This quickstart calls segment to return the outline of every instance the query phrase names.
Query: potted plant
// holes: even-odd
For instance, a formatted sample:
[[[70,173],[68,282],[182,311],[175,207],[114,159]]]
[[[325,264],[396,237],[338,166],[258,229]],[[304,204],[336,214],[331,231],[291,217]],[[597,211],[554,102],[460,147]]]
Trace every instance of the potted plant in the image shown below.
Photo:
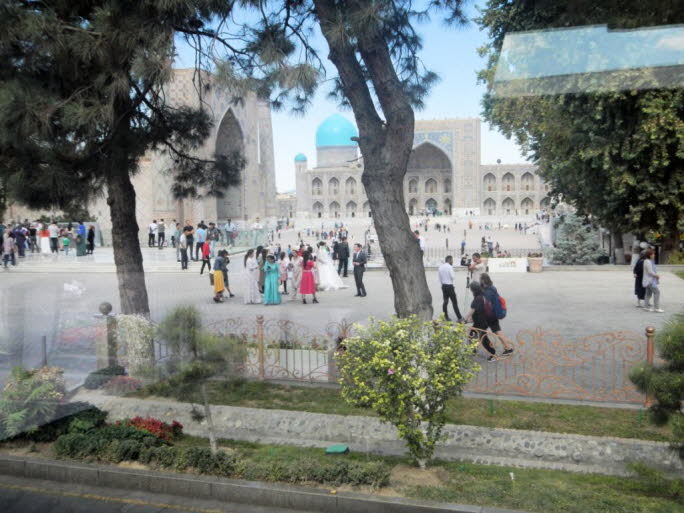
[[[543,268],[543,254],[539,252],[530,252],[527,257],[528,261],[528,268],[529,272],[534,273],[538,273],[542,272]]]

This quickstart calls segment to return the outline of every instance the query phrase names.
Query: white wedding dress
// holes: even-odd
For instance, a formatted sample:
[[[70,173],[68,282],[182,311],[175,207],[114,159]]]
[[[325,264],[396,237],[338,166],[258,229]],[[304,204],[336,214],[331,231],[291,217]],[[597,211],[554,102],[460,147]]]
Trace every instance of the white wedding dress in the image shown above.
[[[331,290],[336,290],[344,288],[348,288],[337,273],[328,250],[324,248],[319,248],[316,261],[319,275],[319,282],[318,286],[320,290],[326,291]]]

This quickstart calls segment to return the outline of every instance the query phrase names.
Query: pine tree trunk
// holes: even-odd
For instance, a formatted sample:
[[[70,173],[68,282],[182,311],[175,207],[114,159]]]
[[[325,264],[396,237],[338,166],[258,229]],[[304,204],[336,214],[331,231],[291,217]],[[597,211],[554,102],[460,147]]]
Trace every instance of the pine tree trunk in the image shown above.
[[[394,305],[396,314],[401,318],[414,314],[425,320],[430,320],[433,314],[432,299],[427,283],[423,261],[418,241],[411,230],[409,217],[406,212],[403,195],[403,179],[384,179],[393,175],[387,170],[380,170],[374,173],[367,158],[364,163],[367,167],[363,174],[362,180],[368,197],[380,246],[391,278],[394,294]]]
[[[137,314],[148,317],[150,313],[143,266],[143,260],[139,242],[139,229],[136,218],[136,200],[135,191],[131,182],[127,162],[120,162],[112,158],[112,167],[107,177],[108,204],[110,208],[110,213],[112,225],[112,238],[114,257],[116,267],[121,308],[121,312],[125,314]]]

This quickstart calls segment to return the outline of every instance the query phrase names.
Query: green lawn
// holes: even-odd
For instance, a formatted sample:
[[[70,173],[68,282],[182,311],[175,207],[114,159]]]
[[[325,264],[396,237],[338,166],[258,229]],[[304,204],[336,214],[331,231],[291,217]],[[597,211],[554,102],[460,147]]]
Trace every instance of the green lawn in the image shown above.
[[[565,405],[533,402],[459,398],[449,402],[448,423],[493,427],[628,438],[662,441],[669,441],[670,434],[669,427],[654,427],[643,412],[634,410]],[[249,381],[221,382],[211,382],[209,387],[210,403],[217,404],[272,409],[279,409],[348,415],[373,415],[373,411],[349,406],[342,399],[338,389],[325,387],[288,386]],[[153,395],[167,397],[174,397],[174,388],[163,382],[151,386],[135,394],[138,398]],[[183,401],[201,402],[199,397],[184,396]]]
[[[674,271],[674,275],[675,274],[679,277],[683,279],[684,279],[684,271]]]
[[[648,480],[634,478],[614,477],[592,474],[577,474],[559,471],[526,469],[490,466],[466,463],[436,462],[425,472],[410,468],[407,458],[369,456],[355,453],[343,456],[326,456],[322,449],[269,445],[223,440],[220,445],[238,450],[248,461],[267,462],[297,458],[310,458],[328,461],[332,458],[347,458],[364,461],[368,460],[383,461],[394,468],[390,488],[383,493],[444,502],[510,508],[542,513],[682,513],[684,506],[684,481],[665,481],[661,478]],[[178,445],[208,445],[207,440],[186,436]],[[424,473],[427,484],[418,484]]]

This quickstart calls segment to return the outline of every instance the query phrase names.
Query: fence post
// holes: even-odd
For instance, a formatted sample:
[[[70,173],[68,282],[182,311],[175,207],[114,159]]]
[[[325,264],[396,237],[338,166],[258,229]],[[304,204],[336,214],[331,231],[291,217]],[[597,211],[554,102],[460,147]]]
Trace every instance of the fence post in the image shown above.
[[[648,326],[645,331],[646,337],[646,359],[648,366],[653,365],[654,361],[655,343],[655,335],[656,329],[652,326]],[[649,407],[653,404],[654,400],[652,394],[648,393],[646,395],[644,406]]]
[[[44,334],[41,339],[41,365],[42,367],[46,367],[48,365],[47,360],[47,338]]]
[[[260,381],[265,379],[265,366],[264,343],[264,332],[263,328],[264,324],[264,315],[257,315],[256,322],[256,327],[257,347],[258,351],[259,377]]]

